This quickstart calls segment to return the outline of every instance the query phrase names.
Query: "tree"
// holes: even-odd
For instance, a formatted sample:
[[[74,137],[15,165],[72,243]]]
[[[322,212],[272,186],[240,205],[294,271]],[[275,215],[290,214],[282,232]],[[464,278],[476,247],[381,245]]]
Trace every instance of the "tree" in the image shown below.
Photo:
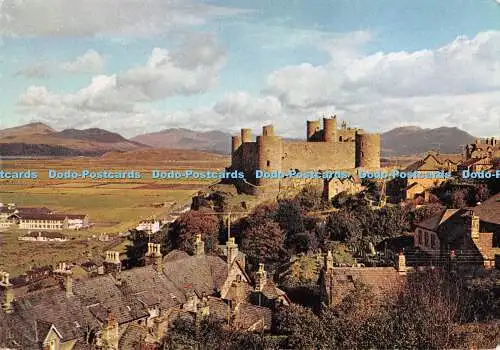
[[[327,330],[327,340],[324,342],[328,343],[330,348],[348,349],[363,348],[370,348],[370,340],[374,335],[370,332],[365,331],[372,325],[379,310],[379,304],[377,304],[375,295],[371,288],[359,281],[354,282],[355,287],[339,304],[323,310],[320,315],[320,322]]]
[[[276,262],[281,261],[288,256],[287,255],[283,247],[285,238],[285,234],[284,232],[277,223],[268,218],[265,218],[254,224],[256,225],[248,226],[242,233],[242,241],[241,239],[242,248],[248,255],[257,260],[265,262]]]
[[[479,184],[476,188],[475,199],[476,202],[482,202],[488,199],[490,195],[490,190],[489,190],[487,185],[483,184]]]
[[[466,194],[464,190],[460,189],[456,189],[452,191],[451,198],[451,203],[452,207],[456,209],[460,209],[466,207],[467,205],[466,198]]]
[[[439,203],[431,203],[427,205],[426,205],[414,210],[411,214],[411,216],[410,223],[413,225],[439,214],[446,208]]]
[[[191,210],[181,215],[172,225],[172,229],[170,233],[170,238],[175,248],[191,253],[193,250],[193,245],[196,234],[200,234],[205,244],[205,250],[208,252],[217,250],[219,227],[219,219],[217,215],[213,215],[213,211],[209,209],[201,207],[198,211]]]
[[[197,323],[193,319],[185,318],[177,318],[169,329],[162,341],[162,345],[164,349],[201,349],[212,350],[249,349],[260,350],[273,348],[272,343],[264,334],[258,334],[247,332],[227,329],[225,320],[220,319],[211,315]]]
[[[459,287],[454,279],[445,273],[441,273],[436,270],[419,273],[408,276],[407,285],[395,298],[387,299],[382,310],[376,317],[375,321],[371,326],[371,332],[377,335],[370,346],[378,348],[403,348],[436,349],[453,348],[457,345],[452,343],[453,328],[459,317]]]
[[[303,211],[300,205],[299,201],[291,199],[283,199],[278,202],[278,206],[275,218],[278,223],[283,230],[290,236],[297,233],[303,232],[304,230]]]
[[[324,210],[329,206],[328,202],[323,199],[323,194],[322,189],[316,186],[309,184],[302,188],[302,189],[295,198],[304,212],[313,211]]]
[[[340,241],[354,244],[361,240],[362,234],[362,229],[356,217],[352,212],[345,210],[341,210],[332,213],[328,216],[325,227],[325,229],[328,234],[329,239],[335,241]]]
[[[318,317],[309,309],[298,305],[293,304],[288,307],[280,309],[278,313],[274,316],[275,332],[279,335],[283,336],[283,340],[281,344],[281,348],[290,349],[318,349],[318,345],[321,344],[324,337],[321,332],[323,328]]]

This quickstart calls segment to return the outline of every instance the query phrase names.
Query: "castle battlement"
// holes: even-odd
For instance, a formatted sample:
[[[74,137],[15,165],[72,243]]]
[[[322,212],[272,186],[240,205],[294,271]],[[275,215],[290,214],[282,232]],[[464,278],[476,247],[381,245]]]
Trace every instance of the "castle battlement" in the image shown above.
[[[231,169],[244,172],[246,180],[257,187],[267,188],[280,187],[279,180],[273,179],[255,178],[256,169],[267,172],[278,171],[286,172],[292,169],[301,171],[350,169],[361,168],[380,168],[380,134],[364,132],[361,128],[348,128],[345,122],[341,123],[341,127],[337,128],[337,116],[323,118],[323,128],[320,120],[308,120],[306,126],[306,140],[286,142],[281,136],[276,135],[273,124],[263,126],[261,135],[257,135],[254,142],[251,129],[241,129],[241,134],[232,136],[232,160]],[[256,192],[255,189],[247,192]]]

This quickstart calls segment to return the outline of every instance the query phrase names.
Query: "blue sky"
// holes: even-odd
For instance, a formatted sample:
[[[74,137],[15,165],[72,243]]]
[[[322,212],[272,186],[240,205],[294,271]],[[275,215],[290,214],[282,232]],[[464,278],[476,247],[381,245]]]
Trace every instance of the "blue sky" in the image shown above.
[[[33,121],[43,121],[56,129],[102,127],[128,136],[173,127],[184,127],[193,129],[234,131],[244,126],[258,130],[263,123],[274,123],[280,132],[292,136],[303,136],[305,121],[329,113],[335,113],[352,125],[379,132],[403,125],[418,125],[422,127],[457,126],[479,136],[498,136],[500,131],[500,4],[495,0],[408,1],[404,0],[317,0],[313,1],[281,0],[254,1],[244,0],[207,1],[161,0],[86,0],[47,0],[42,3],[37,0],[0,0],[0,127],[5,128]]]

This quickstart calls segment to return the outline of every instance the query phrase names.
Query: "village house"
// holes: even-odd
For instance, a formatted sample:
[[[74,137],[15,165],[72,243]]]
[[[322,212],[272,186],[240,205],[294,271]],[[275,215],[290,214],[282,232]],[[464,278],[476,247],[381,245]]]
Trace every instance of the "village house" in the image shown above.
[[[228,240],[223,256],[206,255],[201,236],[197,236],[194,243],[194,255],[174,250],[165,256],[161,256],[159,244],[149,243],[146,255],[146,266],[123,271],[118,252],[107,251],[103,266],[103,274],[92,278],[79,279],[73,278],[72,270],[62,262],[47,278],[57,280],[58,284],[33,291],[23,290],[22,294],[7,273],[2,272],[0,282],[3,326],[9,330],[8,337],[0,338],[0,346],[20,346],[24,349],[82,349],[103,348],[105,344],[115,349],[131,349],[136,347],[158,349],[160,340],[174,320],[180,317],[198,320],[210,315],[223,320],[230,328],[251,331],[270,330],[273,308],[251,304],[252,294],[263,293],[266,297],[266,304],[287,303],[288,299],[283,291],[279,290],[265,272],[263,264],[259,267],[258,278],[255,284],[244,271],[244,256],[232,239]]]
[[[494,246],[498,246],[498,236],[500,232],[500,194],[497,194],[481,204],[475,207],[463,209],[445,209],[439,214],[417,224],[414,231],[414,246],[427,254],[435,264],[447,263],[451,253],[457,262],[462,262],[464,266],[482,266],[490,269],[495,266]]]
[[[493,169],[494,169],[494,159],[488,156],[483,156],[485,157],[476,158],[472,158],[465,160],[458,165],[458,171],[462,172],[467,170],[471,172],[476,172],[487,171]]]
[[[381,297],[394,294],[402,287],[405,282],[408,269],[406,265],[406,259],[403,253],[397,255],[395,267],[365,267],[361,266],[351,267],[335,267],[332,252],[328,251],[324,258],[324,262],[320,272],[318,283],[320,287],[320,296],[323,307],[333,306],[338,304],[355,289],[358,288],[358,281],[372,289],[376,297]]]
[[[413,163],[406,167],[403,171],[406,172],[420,172],[443,171],[452,174],[456,172],[463,156],[456,154],[441,154],[433,152],[429,152],[424,158]],[[447,179],[441,178],[424,178],[423,176],[420,178],[408,178],[404,180],[402,198],[405,199],[414,199],[420,195],[424,196],[426,191],[427,190],[433,187],[438,186]]]
[[[323,196],[326,200],[330,200],[340,193],[355,194],[361,192],[364,188],[361,183],[361,179],[357,176],[351,175],[346,178],[340,178],[334,177],[330,179],[324,179],[323,184]]]

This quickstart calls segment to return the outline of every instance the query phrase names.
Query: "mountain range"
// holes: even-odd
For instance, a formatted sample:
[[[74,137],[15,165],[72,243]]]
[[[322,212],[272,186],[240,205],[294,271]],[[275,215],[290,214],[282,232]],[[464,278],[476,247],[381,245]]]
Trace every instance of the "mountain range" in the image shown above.
[[[112,151],[128,151],[148,147],[137,142],[129,140],[116,133],[110,132],[102,129],[94,128],[82,130],[72,129],[66,129],[59,132],[42,123],[31,123],[22,126],[0,130],[0,155],[5,156],[97,156]]]
[[[124,152],[151,148],[186,149],[223,154],[229,154],[231,145],[230,134],[218,131],[199,132],[181,128],[174,128],[152,133],[144,134],[127,139],[116,133],[97,128],[80,130],[76,129],[66,129],[58,132],[44,123],[31,123],[22,126],[0,130],[0,156],[99,156],[109,152]],[[381,152],[383,157],[407,155],[419,155],[431,150],[438,150],[442,153],[460,153],[463,145],[474,141],[475,137],[464,131],[454,127],[443,127],[432,129],[426,129],[415,126],[405,126],[396,128],[381,134]]]
[[[464,145],[475,141],[475,137],[464,131],[455,127],[441,127],[432,129],[426,128],[421,128],[417,126],[407,126],[403,127],[398,127],[381,134],[381,156],[415,155],[424,153],[430,150],[435,150],[441,153],[462,153],[462,149]]]

